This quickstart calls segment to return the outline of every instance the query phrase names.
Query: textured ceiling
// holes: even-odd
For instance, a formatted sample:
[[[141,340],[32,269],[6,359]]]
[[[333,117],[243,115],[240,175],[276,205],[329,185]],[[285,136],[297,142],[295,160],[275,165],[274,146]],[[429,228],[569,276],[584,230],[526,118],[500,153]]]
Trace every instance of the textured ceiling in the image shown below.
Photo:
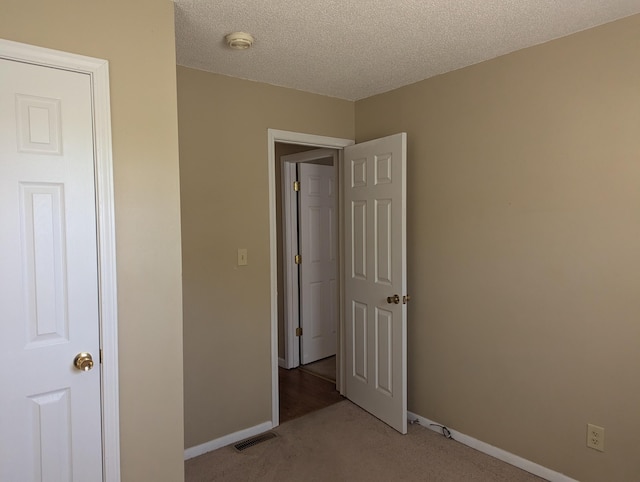
[[[440,74],[640,12],[640,0],[237,0],[175,0],[176,17],[177,61],[179,65],[350,100],[358,100]],[[234,52],[224,44],[224,35],[235,31],[249,31],[256,39],[253,49]]]

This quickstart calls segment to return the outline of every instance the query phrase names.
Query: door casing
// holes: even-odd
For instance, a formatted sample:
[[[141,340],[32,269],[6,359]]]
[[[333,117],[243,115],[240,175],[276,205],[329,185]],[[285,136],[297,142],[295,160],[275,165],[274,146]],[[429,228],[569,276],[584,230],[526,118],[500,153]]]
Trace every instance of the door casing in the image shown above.
[[[120,482],[119,390],[118,367],[118,335],[116,267],[112,145],[111,134],[109,77],[109,66],[106,60],[98,59],[6,40],[0,38],[0,57],[4,59],[69,70],[89,75],[91,82],[93,115],[97,237],[98,245],[98,272],[101,361],[100,365],[101,375],[102,430],[103,444],[103,481],[108,482]]]
[[[355,140],[322,136],[272,129],[268,129],[268,152],[269,208],[270,242],[270,289],[271,311],[271,351],[272,373],[272,423],[273,427],[279,426],[278,364],[278,335],[277,278],[278,258],[277,254],[276,171],[275,144],[279,142],[302,145],[313,147],[337,149],[339,153],[337,161],[338,173],[342,172],[342,148],[355,144]],[[338,359],[336,387],[340,393],[344,394],[342,370],[342,362],[344,350],[342,296],[341,292],[339,301],[340,307],[338,334]],[[339,245],[340,259],[343,259],[343,236],[339,228]],[[340,196],[338,208],[339,214],[338,226],[342,226],[342,202]],[[339,266],[339,279],[343,280],[343,273],[342,262]],[[341,177],[338,177],[338,193],[341,188]]]

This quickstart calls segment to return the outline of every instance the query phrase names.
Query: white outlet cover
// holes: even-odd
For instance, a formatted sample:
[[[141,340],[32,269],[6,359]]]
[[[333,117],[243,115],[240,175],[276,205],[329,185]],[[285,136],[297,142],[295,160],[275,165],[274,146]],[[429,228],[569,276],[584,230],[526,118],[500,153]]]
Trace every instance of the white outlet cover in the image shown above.
[[[604,434],[605,428],[591,424],[587,424],[587,447],[603,452],[604,452]]]

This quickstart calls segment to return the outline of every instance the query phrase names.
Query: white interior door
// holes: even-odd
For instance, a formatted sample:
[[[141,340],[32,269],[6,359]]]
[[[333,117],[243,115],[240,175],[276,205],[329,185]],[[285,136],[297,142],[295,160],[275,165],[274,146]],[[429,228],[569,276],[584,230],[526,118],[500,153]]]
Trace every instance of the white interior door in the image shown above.
[[[307,364],[336,354],[338,310],[337,295],[337,276],[338,275],[336,189],[335,168],[331,165],[322,165],[306,163],[298,163],[300,187],[299,196],[300,206],[299,213],[300,253],[302,257],[300,268],[300,306],[302,334],[301,339],[301,356],[302,364]]]
[[[346,397],[402,433],[406,433],[407,428],[406,300],[406,133],[391,136],[344,148],[345,270],[344,304],[345,308]]]
[[[91,84],[89,75],[6,60],[0,60],[0,233],[0,380],[0,481],[102,481],[102,449],[99,353],[98,286]],[[74,367],[74,358],[81,352],[92,353],[96,367],[87,372]]]

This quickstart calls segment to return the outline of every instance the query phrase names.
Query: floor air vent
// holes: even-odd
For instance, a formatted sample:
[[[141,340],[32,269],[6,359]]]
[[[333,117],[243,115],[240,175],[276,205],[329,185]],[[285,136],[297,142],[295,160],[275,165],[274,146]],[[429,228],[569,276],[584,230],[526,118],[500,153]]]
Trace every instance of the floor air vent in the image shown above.
[[[238,443],[234,445],[234,448],[239,451],[242,451],[246,449],[268,440],[275,438],[276,434],[272,432],[269,432],[247,439]]]

